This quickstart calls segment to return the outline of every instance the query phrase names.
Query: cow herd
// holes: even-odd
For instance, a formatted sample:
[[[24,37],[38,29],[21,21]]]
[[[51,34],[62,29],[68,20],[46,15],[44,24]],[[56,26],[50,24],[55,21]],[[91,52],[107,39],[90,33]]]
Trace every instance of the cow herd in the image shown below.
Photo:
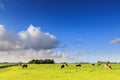
[[[112,69],[112,67],[109,63],[105,63],[104,67],[110,69]],[[79,64],[74,65],[77,67],[81,67],[83,65]],[[62,70],[64,68],[66,64],[65,65],[63,64],[62,63],[61,68]],[[96,65],[98,66],[102,65],[100,64],[100,63]],[[93,66],[95,66],[95,64],[90,64]],[[68,67],[68,64],[67,65]]]
[[[110,69],[112,69],[112,67],[109,63],[105,63],[104,67]],[[60,68],[62,69],[66,67],[64,66],[68,67],[68,66],[67,62],[66,64],[62,64]],[[22,66],[22,70],[24,68],[26,68],[29,66],[27,64],[23,64]],[[79,64],[74,65],[77,67],[81,67],[83,65]],[[93,66],[95,66],[95,64],[90,64]],[[98,64],[99,67],[101,64]]]

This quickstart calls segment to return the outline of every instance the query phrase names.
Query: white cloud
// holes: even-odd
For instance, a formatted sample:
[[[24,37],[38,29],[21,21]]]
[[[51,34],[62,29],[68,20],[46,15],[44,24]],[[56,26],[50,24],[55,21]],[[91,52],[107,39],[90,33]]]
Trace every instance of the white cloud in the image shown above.
[[[26,62],[34,58],[35,59],[39,59],[50,58],[55,59],[60,61],[57,62],[61,61],[65,61],[63,60],[69,59],[69,55],[67,53],[54,51],[51,49],[58,47],[59,43],[59,42],[54,35],[51,35],[51,34],[47,32],[47,33],[41,31],[39,27],[35,27],[32,25],[30,25],[26,31],[22,31],[18,33],[13,33],[7,30],[6,30],[4,25],[0,25],[0,57],[2,61],[11,61],[13,62],[18,61],[22,61]]]
[[[13,60],[14,62],[14,60],[18,61],[22,61],[27,62],[32,59],[44,59],[48,58],[51,59],[49,58],[62,60],[65,59],[69,59],[69,55],[65,53],[52,51],[53,50],[42,50],[38,51],[30,50],[18,50],[14,51],[7,51],[3,53],[4,52],[0,52],[0,55],[3,56],[3,54],[5,58],[6,56],[9,60],[10,57],[11,61]]]
[[[49,33],[45,33],[41,31],[39,27],[35,27],[32,25],[30,25],[28,29],[26,31],[22,31],[17,34],[10,32],[5,29],[4,25],[0,25],[0,50],[3,51],[11,50],[20,49],[33,49],[35,50],[48,49],[56,48],[58,46],[59,42],[56,38],[56,37],[52,35]]]
[[[117,44],[120,43],[120,38],[117,38],[113,40],[109,43],[113,44]]]
[[[39,27],[35,27],[32,25],[30,25],[28,29],[26,31],[22,31],[18,34],[21,41],[22,41],[22,45],[21,46],[26,49],[32,48],[33,49],[39,50],[40,49],[50,49],[54,48],[58,46],[59,42],[56,38],[56,37],[47,32],[47,33],[42,32]]]
[[[4,25],[0,25],[0,51],[12,50],[15,49],[16,42],[17,40],[17,36],[12,33],[8,32],[5,28]]]

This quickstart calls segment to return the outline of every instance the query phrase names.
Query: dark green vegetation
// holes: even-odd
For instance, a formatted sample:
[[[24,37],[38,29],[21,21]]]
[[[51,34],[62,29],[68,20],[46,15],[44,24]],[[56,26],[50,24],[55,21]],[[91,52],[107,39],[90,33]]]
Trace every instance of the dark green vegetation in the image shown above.
[[[54,64],[55,63],[53,59],[43,59],[45,60],[41,59],[34,59],[30,61],[27,63],[32,64]]]

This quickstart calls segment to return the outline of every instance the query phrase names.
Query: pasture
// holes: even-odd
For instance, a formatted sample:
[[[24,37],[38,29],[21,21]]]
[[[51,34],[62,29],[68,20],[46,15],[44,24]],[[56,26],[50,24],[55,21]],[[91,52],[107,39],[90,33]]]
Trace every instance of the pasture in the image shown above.
[[[3,80],[120,80],[120,64],[112,64],[110,65],[114,68],[112,69],[108,69],[104,68],[104,65],[103,64],[99,66],[95,65],[96,66],[91,66],[91,64],[82,64],[82,67],[76,67],[75,64],[69,64],[68,67],[64,66],[66,67],[62,69],[60,68],[61,64],[28,64],[28,68],[22,69],[22,67],[20,66],[14,66],[6,68],[1,68],[0,71],[0,79]]]

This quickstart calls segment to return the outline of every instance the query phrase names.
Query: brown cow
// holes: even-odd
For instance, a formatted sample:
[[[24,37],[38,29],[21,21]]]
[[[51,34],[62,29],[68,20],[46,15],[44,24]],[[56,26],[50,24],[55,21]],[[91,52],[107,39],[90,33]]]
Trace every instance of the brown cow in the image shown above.
[[[22,67],[23,68],[27,68],[28,67],[27,64],[23,64]]]

